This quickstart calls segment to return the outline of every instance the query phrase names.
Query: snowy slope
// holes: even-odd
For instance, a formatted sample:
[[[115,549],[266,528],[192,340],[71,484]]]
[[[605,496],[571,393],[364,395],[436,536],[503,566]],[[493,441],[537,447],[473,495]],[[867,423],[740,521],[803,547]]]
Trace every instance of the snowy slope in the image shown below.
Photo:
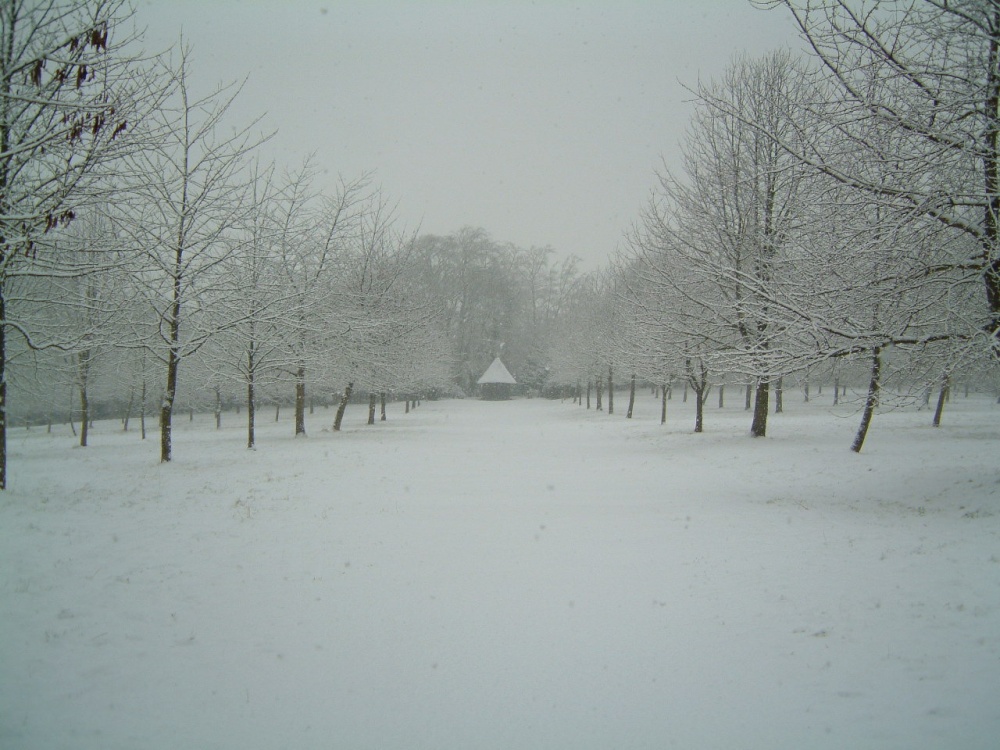
[[[741,408],[707,409],[705,435],[691,435],[691,405],[672,400],[668,425],[659,425],[658,402],[646,393],[632,421],[556,401],[429,401],[410,414],[393,404],[388,422],[366,427],[359,407],[340,434],[323,431],[329,411],[310,417],[310,438],[294,440],[291,422],[259,425],[257,451],[248,452],[235,414],[218,433],[208,415],[176,424],[174,463],[159,466],[156,442],[99,422],[86,449],[73,448],[68,428],[12,432],[11,486],[0,503],[0,748],[66,750],[341,748],[994,748],[1000,730],[1000,409],[986,398],[953,399],[938,430],[927,412],[901,410],[877,416],[863,455],[848,452],[857,418],[822,401],[788,403],[761,441],[745,437],[750,420]]]

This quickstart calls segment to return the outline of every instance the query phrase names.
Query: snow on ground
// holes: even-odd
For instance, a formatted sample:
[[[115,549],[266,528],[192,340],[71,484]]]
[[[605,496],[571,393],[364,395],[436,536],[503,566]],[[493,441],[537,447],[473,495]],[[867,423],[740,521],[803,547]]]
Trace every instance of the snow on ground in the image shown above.
[[[900,410],[877,416],[862,456],[848,451],[857,415],[831,409],[827,395],[805,404],[791,393],[764,440],[748,439],[749,416],[740,408],[707,408],[706,434],[691,435],[691,405],[674,398],[664,427],[654,397],[645,393],[631,422],[621,393],[613,418],[563,401],[428,401],[410,415],[394,404],[384,425],[364,426],[364,407],[352,407],[344,433],[325,432],[329,410],[310,417],[310,438],[294,440],[290,421],[259,424],[258,451],[245,451],[242,420],[231,413],[218,433],[209,415],[177,421],[173,464],[159,466],[157,441],[99,422],[86,449],[74,448],[67,427],[11,433],[12,487],[0,499],[0,747],[10,750],[306,749],[667,748],[995,748],[1000,727],[1000,408],[984,397],[954,398],[937,430],[926,411]]]

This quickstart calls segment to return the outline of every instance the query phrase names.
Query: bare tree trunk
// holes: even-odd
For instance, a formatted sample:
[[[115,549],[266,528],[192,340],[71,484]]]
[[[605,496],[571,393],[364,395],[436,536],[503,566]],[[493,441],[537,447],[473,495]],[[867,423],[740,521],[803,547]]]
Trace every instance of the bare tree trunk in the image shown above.
[[[614,394],[613,373],[613,369],[609,364],[608,373],[608,414],[612,415],[614,411]]]
[[[661,390],[661,425],[666,423],[667,413],[667,394],[668,390],[666,384],[664,384]]]
[[[950,388],[950,378],[947,374],[942,380],[933,421],[931,426],[939,427],[941,423],[941,419],[945,403],[948,399]]]
[[[353,382],[349,382],[345,388],[342,395],[337,409],[333,426],[333,431],[340,431],[345,411],[353,389]]]
[[[305,383],[306,370],[304,365],[300,364],[297,369],[295,375],[295,437],[306,436],[305,417],[306,389],[306,381]]]
[[[380,421],[386,421],[386,396],[385,392],[381,392],[379,397],[380,399]]]
[[[776,384],[775,391],[775,414],[783,413],[783,377],[779,377]]]
[[[718,387],[719,388],[718,403],[718,408],[724,408],[724,394],[725,384],[721,382]]]
[[[745,410],[748,411],[751,409],[752,403],[753,386],[748,382],[745,389]]]
[[[87,447],[90,423],[90,416],[88,391],[90,362],[91,353],[88,349],[77,353],[75,358],[77,367],[77,373],[81,414],[80,447]]]
[[[769,380],[764,377],[758,379],[757,383],[755,400],[752,423],[750,432],[752,437],[762,437],[766,436],[766,430],[769,402]]]
[[[147,392],[147,384],[144,376],[142,383],[141,389],[140,424],[140,432],[141,440],[146,440],[146,422]]]
[[[219,386],[215,386],[215,396],[214,413],[217,431],[221,429],[222,417],[222,408],[221,389]]]
[[[274,420],[276,424],[279,421],[280,415],[280,410],[281,406],[280,401],[279,401],[275,403],[275,416]]]
[[[75,388],[72,386],[69,387],[69,431],[73,433],[73,437],[76,437],[76,420],[73,419],[73,412],[75,408],[72,403],[76,400]]]
[[[835,378],[834,383],[834,394],[833,405],[839,405],[840,387],[839,378]]]
[[[375,393],[370,393],[369,396],[368,425],[375,425],[375,413],[376,409],[377,397]]]
[[[0,325],[0,490],[5,490],[7,485],[7,377],[6,325]],[[0,321],[6,321],[6,280],[0,277]],[[0,246],[0,264],[5,263],[8,253],[5,244]]]
[[[598,377],[596,383],[596,410],[600,411],[603,410],[602,401],[603,381],[603,377]]]
[[[256,410],[255,397],[255,379],[253,369],[248,371],[247,386],[247,448],[252,450],[255,446],[255,414]]]
[[[591,397],[592,381],[588,380],[587,386],[586,399],[586,408],[589,410],[591,407]]]
[[[79,392],[81,412],[81,425],[79,446],[83,447],[87,447],[87,443],[89,431],[89,401],[86,382],[81,380],[79,387]]]
[[[630,381],[629,400],[626,418],[630,419],[633,417],[633,413],[636,391],[636,376],[633,372]]]
[[[166,385],[161,402],[159,422],[160,430],[160,463],[170,462],[172,455],[172,415],[177,386],[180,357],[180,321],[182,290],[182,280],[179,272],[183,259],[183,243],[179,242],[175,252],[172,296],[167,329],[167,341],[169,342]]]
[[[878,403],[880,384],[881,358],[881,347],[873,347],[872,352],[872,359],[871,374],[868,392],[859,427],[851,447],[852,452],[860,453],[869,428],[874,411]]]
[[[686,383],[690,384],[696,399],[696,416],[694,433],[703,433],[704,405],[709,394],[710,388],[708,377],[708,371],[703,361],[700,360],[696,370],[692,362],[689,358],[686,362]]]

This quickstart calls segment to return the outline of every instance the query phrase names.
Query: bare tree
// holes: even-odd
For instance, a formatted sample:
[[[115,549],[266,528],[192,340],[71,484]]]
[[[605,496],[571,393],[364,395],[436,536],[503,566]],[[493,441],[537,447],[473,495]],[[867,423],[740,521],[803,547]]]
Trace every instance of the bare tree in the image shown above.
[[[119,154],[127,134],[158,87],[146,79],[142,65],[122,51],[129,41],[122,32],[129,6],[121,0],[51,0],[42,4],[31,0],[5,0],[0,6],[0,322],[0,489],[6,488],[7,354],[11,334],[15,334],[27,347],[40,348],[50,345],[17,320],[17,311],[6,304],[9,287],[18,276],[69,272],[53,248],[53,239],[91,197],[105,165]]]
[[[1000,6],[993,0],[759,0],[759,6],[787,8],[823,69],[816,74],[815,89],[832,86],[837,96],[817,98],[812,105],[816,122],[825,123],[825,132],[807,140],[771,135],[789,154],[852,189],[903,211],[920,213],[952,232],[972,238],[976,250],[943,270],[974,268],[985,292],[985,307],[967,337],[983,331],[994,354],[1000,356]],[[868,139],[872,127],[893,133],[893,138]],[[867,169],[873,162],[883,166],[876,174]],[[858,122],[869,122],[870,127],[856,128]]]
[[[158,340],[154,347],[166,368],[166,380],[160,403],[160,461],[172,460],[172,420],[181,361],[193,355],[221,326],[212,309],[219,289],[217,272],[241,240],[237,231],[252,204],[247,193],[249,178],[246,169],[251,152],[262,140],[253,133],[256,123],[225,133],[223,120],[239,91],[229,86],[198,97],[189,87],[188,70],[190,51],[182,46],[176,65],[164,63],[163,74],[172,78],[172,97],[158,109],[149,127],[159,139],[157,147],[146,149],[132,157],[128,201],[119,206],[119,227],[131,237],[138,255],[137,277],[144,282],[147,298],[158,319]]]
[[[792,102],[804,95],[800,72],[787,53],[775,53],[759,60],[737,60],[720,81],[698,86],[699,103],[690,133],[684,144],[684,178],[661,172],[660,188],[647,207],[629,245],[638,261],[632,299],[646,325],[654,327],[656,343],[672,347],[685,362],[693,358],[702,363],[695,367],[682,366],[689,383],[706,384],[711,362],[716,369],[744,374],[756,387],[751,436],[765,436],[771,380],[784,372],[786,325],[774,301],[786,261],[792,231],[807,206],[803,193],[806,170],[765,135],[744,120],[767,122],[772,131],[785,133],[794,129]]]

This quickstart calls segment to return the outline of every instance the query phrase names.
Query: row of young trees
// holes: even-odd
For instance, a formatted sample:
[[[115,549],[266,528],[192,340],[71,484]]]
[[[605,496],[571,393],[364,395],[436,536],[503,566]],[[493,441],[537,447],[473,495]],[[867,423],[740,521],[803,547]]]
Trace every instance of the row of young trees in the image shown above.
[[[683,144],[681,169],[660,169],[658,186],[619,256],[596,285],[604,307],[588,304],[593,323],[569,343],[563,379],[611,383],[616,371],[663,385],[680,376],[695,390],[700,406],[712,382],[725,377],[754,389],[751,435],[765,436],[771,392],[784,379],[833,370],[866,369],[867,393],[853,450],[860,451],[876,406],[890,377],[921,393],[933,385],[945,391],[955,373],[995,372],[1000,351],[1000,239],[997,235],[1000,185],[1000,4],[996,0],[869,2],[862,0],[785,0],[761,3],[791,11],[813,55],[804,58],[778,51],[759,59],[737,58],[722,78],[695,87],[696,111]]]
[[[226,118],[238,89],[222,88],[202,95],[191,89],[188,51],[146,57],[129,34],[125,0],[9,0],[0,7],[0,489],[6,485],[7,384],[16,383],[21,412],[60,401],[71,384],[79,404],[82,443],[94,388],[120,403],[126,421],[134,403],[156,402],[162,461],[171,459],[171,426],[177,406],[211,394],[217,410],[238,399],[248,406],[248,445],[254,445],[254,406],[261,398],[278,403],[294,393],[296,434],[305,434],[308,394],[339,400],[334,430],[353,391],[413,393],[434,389],[470,391],[488,360],[500,353],[527,387],[596,385],[612,413],[615,379],[666,385],[682,377],[702,403],[711,385],[726,379],[753,389],[752,435],[764,435],[771,394],[783,379],[865,367],[869,391],[854,448],[859,451],[889,369],[916,389],[947,385],[955,371],[996,370],[1000,324],[1000,115],[1000,4],[995,0],[872,2],[863,0],[761,0],[793,14],[813,55],[737,59],[722,79],[700,85],[680,170],[661,169],[658,187],[615,262],[600,273],[581,275],[574,257],[557,263],[550,248],[517,248],[470,227],[448,236],[411,236],[399,229],[391,207],[364,176],[324,191],[311,162],[290,171],[260,163],[258,122],[234,129]]]
[[[31,424],[79,414],[80,443],[85,446],[94,409],[112,407],[126,428],[135,413],[144,438],[146,414],[158,415],[161,461],[172,459],[172,429],[177,409],[213,407],[219,420],[225,405],[246,405],[248,447],[255,444],[255,414],[258,403],[294,403],[294,435],[306,435],[306,416],[315,400],[337,405],[330,429],[339,430],[351,395],[370,395],[370,421],[378,396],[470,391],[492,357],[502,354],[528,388],[541,389],[547,378],[547,348],[580,277],[575,257],[556,263],[552,248],[525,249],[495,241],[481,229],[465,228],[450,236],[415,236],[400,229],[392,207],[365,175],[330,187],[320,183],[323,170],[309,160],[292,170],[262,162],[259,121],[234,125],[229,118],[238,85],[199,93],[191,83],[191,53],[184,45],[157,56],[141,52],[141,38],[129,34],[129,8],[125,0],[16,0],[2,6],[0,89],[0,488],[6,486],[6,428],[13,415]],[[16,403],[8,408],[6,384],[15,385]]]
[[[6,430],[13,413],[45,420],[71,388],[79,404],[80,441],[85,446],[93,393],[119,405],[125,424],[134,408],[144,422],[147,405],[158,414],[161,461],[172,460],[172,424],[177,406],[212,392],[216,403],[245,402],[249,447],[254,445],[254,406],[261,397],[282,401],[281,393],[294,392],[296,434],[304,434],[308,389],[322,389],[324,400],[339,390],[342,402],[332,429],[337,429],[353,388],[414,394],[449,383],[450,354],[431,302],[415,282],[415,239],[400,230],[391,206],[366,177],[342,182],[331,192],[318,187],[317,170],[311,162],[291,171],[260,163],[259,146],[266,140],[255,122],[233,128],[227,117],[239,88],[223,87],[204,94],[192,89],[188,49],[148,57],[128,32],[129,8],[120,0],[62,0],[45,3],[15,0],[0,6],[0,486],[6,487]],[[8,407],[7,384],[14,384],[19,405]]]

